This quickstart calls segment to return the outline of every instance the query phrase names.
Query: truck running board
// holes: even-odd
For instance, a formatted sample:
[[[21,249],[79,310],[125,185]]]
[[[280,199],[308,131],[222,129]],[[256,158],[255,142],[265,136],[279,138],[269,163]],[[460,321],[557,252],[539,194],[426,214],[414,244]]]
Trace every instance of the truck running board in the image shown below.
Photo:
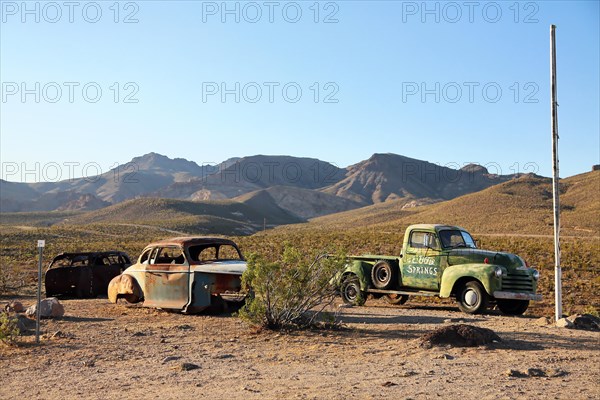
[[[403,291],[389,290],[373,289],[369,289],[365,292],[372,293],[392,294],[407,295],[432,296],[437,296],[440,294],[436,292],[422,291]]]

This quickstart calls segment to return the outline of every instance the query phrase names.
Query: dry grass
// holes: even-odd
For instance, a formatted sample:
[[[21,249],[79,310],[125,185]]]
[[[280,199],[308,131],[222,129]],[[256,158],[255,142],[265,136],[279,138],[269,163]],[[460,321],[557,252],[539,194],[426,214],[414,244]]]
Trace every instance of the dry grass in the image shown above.
[[[542,272],[540,291],[545,299],[535,307],[553,308],[553,251],[550,182],[544,178],[526,176],[485,190],[443,203],[413,208],[403,208],[405,203],[392,202],[316,219],[306,224],[289,225],[248,236],[234,237],[246,253],[255,252],[270,260],[277,260],[281,255],[286,241],[305,253],[344,251],[349,254],[400,254],[404,230],[410,223],[437,222],[459,224],[473,233],[483,248],[519,254]],[[43,213],[3,214],[0,226],[0,282],[5,291],[31,291],[36,277],[36,240],[46,239],[46,260],[63,251],[105,250],[120,249],[136,258],[143,248],[152,241],[185,233],[198,235],[226,233],[245,225],[233,219],[226,219],[223,213],[237,212],[232,202],[195,203],[172,200],[141,199],[115,206],[114,220],[84,224],[95,220],[83,220],[83,215],[75,213]],[[565,311],[600,310],[600,203],[597,199],[600,170],[562,180],[563,225],[562,256]],[[78,220],[80,224],[63,224],[48,226],[46,222],[65,217]],[[122,221],[128,215],[141,223]],[[107,211],[99,211],[92,215],[102,215],[108,218]],[[200,216],[201,211],[218,217]],[[262,216],[252,214],[250,218],[259,218],[262,224]]]

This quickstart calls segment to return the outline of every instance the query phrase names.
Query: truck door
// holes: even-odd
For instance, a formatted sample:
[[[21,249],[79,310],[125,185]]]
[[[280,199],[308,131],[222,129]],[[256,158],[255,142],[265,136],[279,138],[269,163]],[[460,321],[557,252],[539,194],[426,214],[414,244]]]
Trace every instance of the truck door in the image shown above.
[[[402,285],[406,287],[431,290],[439,290],[439,278],[441,274],[440,262],[441,258],[440,254],[441,250],[439,242],[435,233],[419,231],[411,231],[409,239],[402,260],[401,275]]]
[[[183,309],[188,302],[189,298],[189,265],[180,247],[176,246],[166,246],[156,248],[151,254],[149,261],[145,268],[144,293],[144,305],[154,307],[170,309]]]

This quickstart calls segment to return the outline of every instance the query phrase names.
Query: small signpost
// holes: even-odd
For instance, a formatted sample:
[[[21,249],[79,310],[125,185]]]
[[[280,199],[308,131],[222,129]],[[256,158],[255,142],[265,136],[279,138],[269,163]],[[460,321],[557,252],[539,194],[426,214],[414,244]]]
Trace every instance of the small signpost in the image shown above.
[[[40,326],[41,304],[41,291],[42,271],[43,253],[43,249],[45,246],[45,240],[37,240],[37,246],[39,255],[38,268],[38,279],[37,296],[36,319],[36,344],[40,342],[39,338],[40,334]]]

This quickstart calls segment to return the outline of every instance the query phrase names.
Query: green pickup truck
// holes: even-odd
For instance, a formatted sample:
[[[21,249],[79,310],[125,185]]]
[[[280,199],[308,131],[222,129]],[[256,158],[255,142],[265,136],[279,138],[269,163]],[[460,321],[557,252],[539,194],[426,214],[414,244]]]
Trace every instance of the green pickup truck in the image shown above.
[[[508,253],[480,250],[471,236],[465,229],[455,226],[423,224],[409,226],[406,231],[400,256],[385,256],[375,255],[351,256],[345,269],[337,278],[341,295],[346,304],[361,305],[369,294],[378,297],[384,296],[390,304],[404,304],[410,295],[425,296],[436,296],[442,298],[455,297],[461,311],[471,314],[482,312],[495,303],[502,313],[512,315],[521,315],[527,310],[530,300],[541,300],[541,295],[536,294],[539,271],[529,267],[523,259],[516,255]]]

